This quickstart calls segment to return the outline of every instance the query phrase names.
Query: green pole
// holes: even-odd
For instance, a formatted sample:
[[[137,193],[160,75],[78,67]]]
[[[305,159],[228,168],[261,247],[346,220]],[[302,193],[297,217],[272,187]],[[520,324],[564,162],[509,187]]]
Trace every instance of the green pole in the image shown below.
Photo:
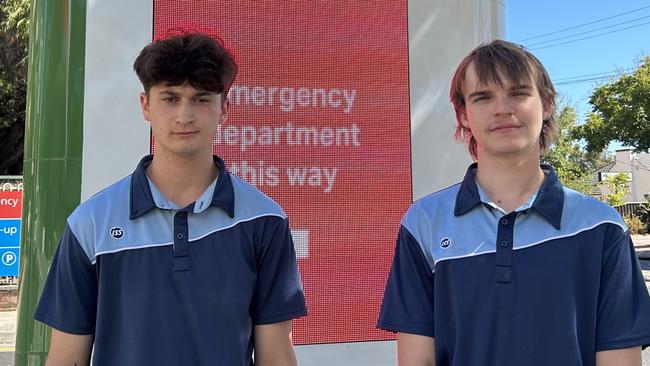
[[[15,362],[16,366],[44,364],[49,347],[50,329],[33,319],[33,314],[55,250],[67,217],[80,200],[83,112],[86,0],[32,0],[28,66],[28,92],[25,134],[23,222],[21,236],[21,254]]]

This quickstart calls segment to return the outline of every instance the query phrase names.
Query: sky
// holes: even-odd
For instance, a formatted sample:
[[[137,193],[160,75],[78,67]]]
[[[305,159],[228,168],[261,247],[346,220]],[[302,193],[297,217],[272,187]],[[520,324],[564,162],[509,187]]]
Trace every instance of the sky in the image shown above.
[[[599,83],[607,82],[608,78],[577,83],[575,81],[602,77],[613,71],[615,76],[618,70],[633,69],[641,57],[650,55],[650,0],[622,0],[618,1],[602,0],[551,0],[541,1],[505,0],[505,39],[525,45],[544,64],[561,96],[577,108],[579,121],[583,121],[591,107],[588,103],[591,92]],[[549,33],[554,33],[542,37],[530,39]],[[581,38],[588,38],[583,40],[573,41]],[[576,28],[563,31],[572,27]]]

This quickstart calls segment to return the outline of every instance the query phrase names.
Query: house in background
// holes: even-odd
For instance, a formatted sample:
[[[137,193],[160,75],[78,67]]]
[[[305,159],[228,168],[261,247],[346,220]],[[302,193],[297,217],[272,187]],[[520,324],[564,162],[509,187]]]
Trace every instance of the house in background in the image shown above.
[[[630,184],[630,191],[624,198],[625,203],[636,202],[646,202],[646,195],[650,195],[650,153],[637,153],[631,148],[623,148],[615,151],[615,161],[599,169],[596,173],[596,185],[592,195],[597,198],[603,200],[604,195],[608,194],[608,188],[605,182],[607,177],[621,173],[625,173],[628,177]]]

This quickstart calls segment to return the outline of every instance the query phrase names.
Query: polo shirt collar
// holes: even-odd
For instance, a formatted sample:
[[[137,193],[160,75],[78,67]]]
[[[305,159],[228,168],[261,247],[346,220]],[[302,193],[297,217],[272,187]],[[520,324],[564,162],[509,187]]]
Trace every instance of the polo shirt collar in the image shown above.
[[[546,178],[538,191],[530,209],[535,211],[546,220],[554,227],[559,230],[560,228],[564,199],[564,191],[553,168],[549,165],[542,164],[541,167],[545,172]],[[465,214],[481,204],[482,204],[481,197],[475,178],[477,163],[473,163],[468,168],[457,195],[454,211],[454,216],[460,216]]]
[[[150,155],[143,157],[132,175],[130,191],[130,213],[129,218],[133,220],[143,215],[156,206],[156,201],[153,196],[145,170],[147,166],[151,163],[153,156]],[[234,217],[234,191],[230,175],[226,168],[223,160],[217,156],[214,156],[214,162],[220,172],[214,184],[210,205],[218,206],[225,211],[231,218]]]
[[[553,168],[549,165],[542,164],[541,167],[547,173],[546,178],[539,190],[536,198],[533,203],[532,208],[543,217],[557,229],[560,230],[564,199],[564,190]]]
[[[212,182],[196,200],[196,201],[185,207],[180,207],[173,202],[167,199],[162,193],[151,179],[147,175],[147,178],[152,197],[156,206],[161,209],[189,211],[195,213],[199,213],[204,211],[211,205],[211,201],[213,196],[214,190],[218,177],[216,177]]]
[[[508,213],[494,202],[490,198],[478,182],[476,185],[478,190],[481,202],[499,211],[503,215],[507,215]],[[531,195],[523,204],[513,211],[519,212],[527,210],[531,208],[536,198],[539,190]]]
[[[475,174],[478,163],[474,163],[469,166],[462,182],[456,198],[456,202],[454,212],[454,216],[460,216],[465,214],[482,203],[475,179]]]

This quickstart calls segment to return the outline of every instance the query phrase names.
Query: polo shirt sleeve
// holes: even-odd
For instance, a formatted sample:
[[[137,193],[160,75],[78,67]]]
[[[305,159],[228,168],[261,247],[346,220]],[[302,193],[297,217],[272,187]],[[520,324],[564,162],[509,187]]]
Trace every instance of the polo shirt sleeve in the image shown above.
[[[270,324],[285,321],[306,315],[307,311],[300,277],[297,266],[295,250],[287,219],[270,218],[264,226],[269,228],[264,233],[264,239],[257,253],[257,279],[252,306],[252,318],[255,325]]]
[[[95,269],[67,223],[65,229],[53,258],[48,276],[35,312],[34,318],[62,332],[81,335],[94,334],[97,302],[97,281]]]
[[[378,328],[390,331],[434,337],[434,275],[422,250],[416,239],[405,227],[401,226],[399,232],[393,261],[386,286],[378,322]]]
[[[617,226],[613,225],[605,231],[606,241],[604,248],[597,313],[596,351],[608,350],[650,345],[650,298],[643,278],[630,235]]]

